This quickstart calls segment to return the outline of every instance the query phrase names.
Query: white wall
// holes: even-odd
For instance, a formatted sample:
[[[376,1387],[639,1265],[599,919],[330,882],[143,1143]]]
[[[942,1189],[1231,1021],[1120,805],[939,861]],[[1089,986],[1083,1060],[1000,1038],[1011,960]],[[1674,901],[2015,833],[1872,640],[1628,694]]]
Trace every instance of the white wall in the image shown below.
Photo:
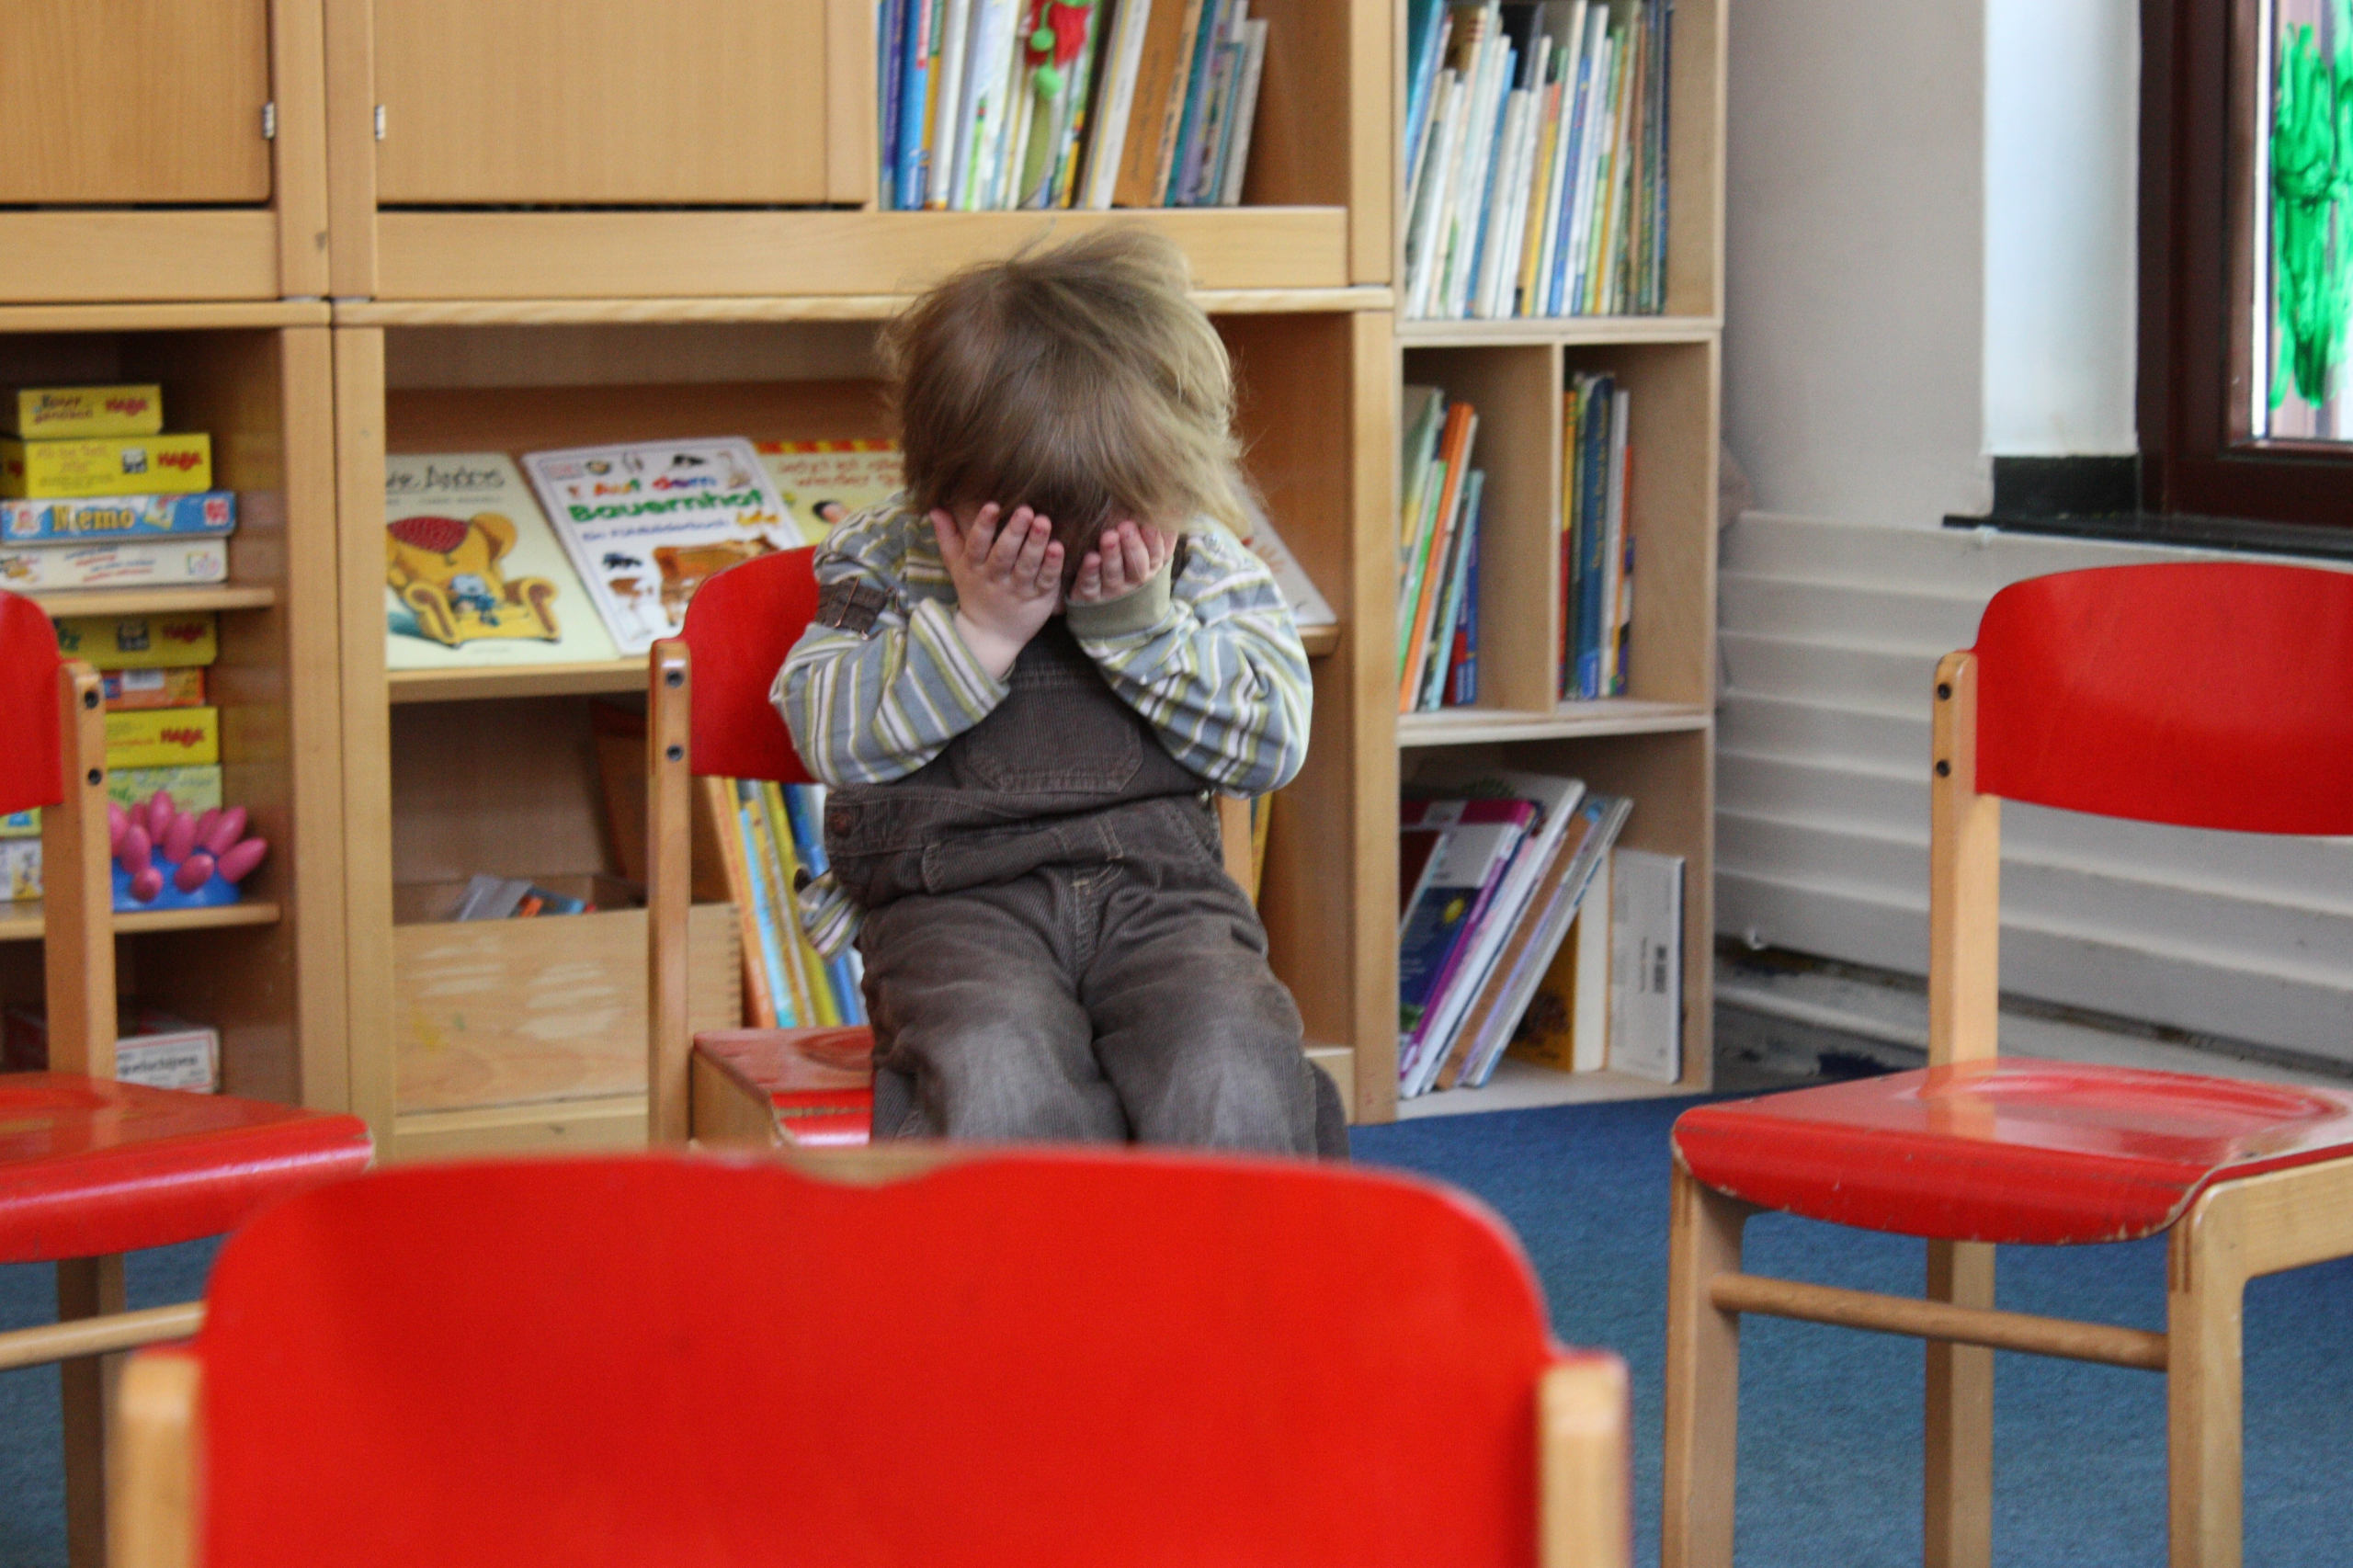
[[[1753,481],[1757,506],[1769,511],[1911,528],[1936,528],[1947,513],[1982,512],[1991,496],[1983,451],[1984,51],[1983,0],[1738,0],[1731,8],[1724,417],[1727,442]]]
[[[2027,456],[2131,453],[2136,450],[2134,411],[2139,51],[2138,0],[1984,0],[1984,446],[1991,453]]]

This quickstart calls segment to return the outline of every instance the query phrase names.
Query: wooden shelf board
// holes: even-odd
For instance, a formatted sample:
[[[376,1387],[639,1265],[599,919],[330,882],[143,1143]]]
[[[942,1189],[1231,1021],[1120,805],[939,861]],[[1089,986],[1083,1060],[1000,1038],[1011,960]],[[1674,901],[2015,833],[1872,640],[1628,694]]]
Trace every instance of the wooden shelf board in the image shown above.
[[[1627,315],[1461,320],[1400,320],[1396,336],[1401,347],[1564,344],[1569,346],[1599,345],[1686,344],[1709,342],[1721,335],[1722,322],[1714,317],[1677,317],[1659,315]]]
[[[643,690],[648,674],[644,658],[532,665],[391,671],[387,675],[387,696],[392,703],[434,702],[523,697],[636,692]],[[1331,627],[1303,631],[1302,639],[1311,657],[1327,657],[1337,646],[1338,628]]]
[[[228,585],[212,586],[164,588],[113,588],[42,592],[27,595],[51,617],[110,614],[159,615],[268,608],[278,602],[277,590],[269,585]]]
[[[335,324],[345,326],[420,326],[878,321],[894,316],[913,301],[913,294],[882,293],[834,295],[499,300],[363,301],[339,302],[332,309]],[[1394,298],[1387,287],[1333,287],[1329,288],[1211,290],[1197,291],[1193,298],[1211,315],[1382,311],[1392,307]]]
[[[1434,1092],[1398,1102],[1398,1116],[1401,1120],[1493,1111],[1527,1109],[1548,1106],[1675,1096],[1705,1091],[1685,1084],[1665,1084],[1607,1069],[1572,1074],[1505,1057],[1483,1087]]]
[[[113,923],[117,935],[242,926],[276,925],[281,918],[281,907],[274,902],[251,901],[216,907],[162,911],[119,915]],[[42,935],[43,903],[38,899],[0,904],[0,941],[38,940]]]
[[[324,301],[201,301],[150,303],[19,304],[0,306],[0,333],[41,333],[286,327],[331,324],[332,307]]]
[[[1711,710],[1703,704],[1659,702],[1634,699],[1611,699],[1599,701],[1563,703],[1552,711],[1525,711],[1472,707],[1400,715],[1397,729],[1399,744],[1409,747],[1464,744],[1503,741],[1594,737],[1702,730],[1711,722]]]

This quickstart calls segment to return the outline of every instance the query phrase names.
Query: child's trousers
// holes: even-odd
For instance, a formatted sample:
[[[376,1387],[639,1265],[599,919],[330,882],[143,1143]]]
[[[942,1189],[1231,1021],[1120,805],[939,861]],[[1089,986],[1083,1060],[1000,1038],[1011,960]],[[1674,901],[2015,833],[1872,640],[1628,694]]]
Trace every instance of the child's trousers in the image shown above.
[[[1124,1140],[1306,1153],[1346,1153],[1346,1131],[1336,1089],[1303,1056],[1301,1016],[1267,966],[1266,933],[1248,900],[1224,873],[1202,782],[1177,765],[1057,619],[1023,650],[1001,705],[918,771],[893,784],[838,788],[828,799],[825,829],[834,872],[866,914],[858,937],[876,1043],[875,1136],[1017,1141]]]
[[[1302,1054],[1302,1023],[1292,998],[1268,970],[1261,922],[1198,831],[1173,818],[1202,808],[1181,797],[1120,824],[1125,857],[1092,865],[1044,865],[1013,880],[943,895],[904,896],[870,915],[860,937],[877,1041],[876,1135],[1007,1141],[1134,1141],[1344,1155],[1347,1139],[1336,1089]]]

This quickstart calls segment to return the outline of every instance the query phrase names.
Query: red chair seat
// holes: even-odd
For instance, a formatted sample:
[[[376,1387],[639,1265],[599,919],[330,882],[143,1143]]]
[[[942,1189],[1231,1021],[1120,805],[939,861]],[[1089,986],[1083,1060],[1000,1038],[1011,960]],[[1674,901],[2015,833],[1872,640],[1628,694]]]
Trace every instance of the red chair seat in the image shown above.
[[[1709,1187],[1763,1208],[1859,1228],[1947,1240],[2042,1244],[2132,1240],[2163,1232],[2213,1181],[2353,1154],[2353,1093],[2105,1067],[2004,1059],[1915,1071],[1692,1108],[1677,1120],[1674,1145],[1690,1175]]]
[[[366,1124],[353,1116],[319,1114],[267,1102],[160,1089],[68,1074],[26,1073],[0,1075],[0,1263],[39,1262],[119,1253],[226,1233],[269,1202],[367,1167],[371,1148]]]
[[[871,1138],[873,1035],[868,1027],[776,1029],[747,1028],[705,1031],[694,1036],[694,1049],[756,1098],[766,1099],[789,1142],[804,1146],[832,1147],[863,1145]]]

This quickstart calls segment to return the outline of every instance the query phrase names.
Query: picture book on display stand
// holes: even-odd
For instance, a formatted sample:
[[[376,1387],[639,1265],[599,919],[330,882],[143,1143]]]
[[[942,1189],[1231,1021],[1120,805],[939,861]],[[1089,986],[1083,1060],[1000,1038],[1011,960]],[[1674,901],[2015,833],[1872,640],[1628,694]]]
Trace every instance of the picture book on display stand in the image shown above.
[[[840,523],[890,498],[904,488],[903,462],[895,442],[870,438],[824,441],[760,441],[756,448],[788,512],[806,540],[818,543]]]
[[[618,658],[617,649],[517,467],[504,452],[392,455],[386,459],[386,665],[392,671],[600,662]]]

